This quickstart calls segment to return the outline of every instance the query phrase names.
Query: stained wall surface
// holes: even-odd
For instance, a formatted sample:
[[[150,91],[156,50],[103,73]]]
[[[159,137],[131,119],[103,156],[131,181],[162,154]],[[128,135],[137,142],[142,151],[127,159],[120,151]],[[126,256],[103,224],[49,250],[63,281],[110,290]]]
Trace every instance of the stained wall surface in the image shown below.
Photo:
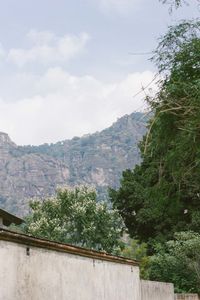
[[[95,259],[85,257],[36,247],[30,247],[30,252],[27,252],[27,247],[21,244],[0,240],[0,300],[68,300],[141,300],[140,291],[139,270],[138,266],[134,266]],[[156,300],[161,298],[148,298],[148,300]],[[162,300],[172,300],[169,298],[162,297]],[[144,295],[147,288],[148,287],[142,289]]]
[[[141,300],[174,300],[174,289],[173,284],[167,283],[158,282],[141,280]]]
[[[199,300],[199,298],[197,294],[175,294],[175,300]]]

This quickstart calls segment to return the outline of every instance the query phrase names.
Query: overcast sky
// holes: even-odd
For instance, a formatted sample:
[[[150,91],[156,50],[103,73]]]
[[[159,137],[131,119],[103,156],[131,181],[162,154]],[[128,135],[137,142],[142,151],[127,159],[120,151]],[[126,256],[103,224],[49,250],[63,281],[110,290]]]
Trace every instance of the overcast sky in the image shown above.
[[[156,47],[157,38],[167,30],[167,26],[181,19],[199,16],[194,0],[190,6],[179,10],[170,16],[168,12],[168,7],[162,4],[157,0],[72,0],[0,0],[0,117],[0,131],[7,132],[15,143],[20,144],[37,144],[54,142],[104,129],[109,126],[120,117],[131,112],[144,109],[143,94],[134,97],[134,95],[150,82],[157,71],[149,60],[150,55],[133,55],[133,53],[150,52]]]

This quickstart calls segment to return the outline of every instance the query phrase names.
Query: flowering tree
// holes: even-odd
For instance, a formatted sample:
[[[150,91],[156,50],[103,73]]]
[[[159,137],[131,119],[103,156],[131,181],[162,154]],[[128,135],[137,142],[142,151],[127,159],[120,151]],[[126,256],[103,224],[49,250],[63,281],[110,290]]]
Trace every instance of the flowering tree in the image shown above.
[[[72,244],[93,249],[106,251],[112,253],[118,253],[123,246],[123,243],[119,240],[123,231],[123,222],[117,210],[112,210],[107,207],[106,203],[96,201],[96,192],[94,189],[83,186],[84,187],[76,187],[72,189],[68,188],[62,189],[58,189],[56,196],[43,201],[39,200],[32,201],[30,204],[32,211],[31,215],[26,218],[25,232],[34,236]]]

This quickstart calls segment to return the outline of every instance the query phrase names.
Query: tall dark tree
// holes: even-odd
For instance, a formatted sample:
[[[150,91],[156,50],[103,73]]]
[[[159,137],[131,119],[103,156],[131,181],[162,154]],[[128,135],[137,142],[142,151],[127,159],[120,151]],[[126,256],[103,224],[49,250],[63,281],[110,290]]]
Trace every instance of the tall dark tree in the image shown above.
[[[170,27],[168,32],[160,41],[152,59],[156,63],[160,75],[159,90],[156,96],[147,100],[154,114],[148,125],[149,130],[140,146],[143,162],[133,170],[126,170],[123,174],[120,189],[110,191],[110,196],[114,206],[118,208],[132,237],[136,237],[143,241],[149,241],[155,239],[162,241],[173,237],[174,232],[185,230],[192,230],[200,232],[200,107],[200,21],[185,21],[178,25]]]

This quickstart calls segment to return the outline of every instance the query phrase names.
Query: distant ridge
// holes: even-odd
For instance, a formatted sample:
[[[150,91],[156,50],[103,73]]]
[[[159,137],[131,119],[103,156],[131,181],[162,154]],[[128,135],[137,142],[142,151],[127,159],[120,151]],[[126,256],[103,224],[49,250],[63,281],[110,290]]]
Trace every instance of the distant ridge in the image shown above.
[[[67,185],[72,186],[78,184],[90,184],[96,187],[99,194],[99,198],[105,198],[108,186],[118,187],[121,173],[125,169],[132,168],[140,162],[140,156],[137,144],[142,138],[146,131],[146,117],[141,113],[133,113],[130,115],[126,115],[119,119],[110,127],[102,131],[80,137],[75,137],[70,140],[66,140],[52,144],[45,144],[38,146],[18,146],[10,140],[9,136],[5,133],[0,132],[0,207],[22,216],[27,213],[28,206],[28,202],[31,197],[43,197],[53,195],[57,186]]]

